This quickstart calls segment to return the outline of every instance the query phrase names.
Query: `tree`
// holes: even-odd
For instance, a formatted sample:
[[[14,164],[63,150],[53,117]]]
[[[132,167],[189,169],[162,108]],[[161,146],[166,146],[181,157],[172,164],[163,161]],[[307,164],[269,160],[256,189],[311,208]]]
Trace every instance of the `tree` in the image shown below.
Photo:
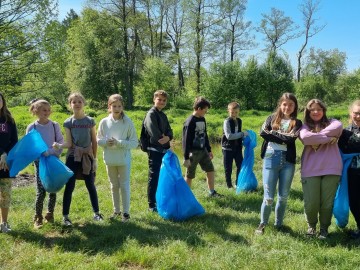
[[[319,8],[320,0],[314,2],[313,0],[304,0],[304,3],[300,6],[300,10],[303,16],[304,29],[303,33],[305,38],[304,43],[302,44],[300,49],[297,55],[297,81],[299,82],[301,78],[301,73],[302,65],[301,61],[309,40],[311,38],[321,31],[323,28],[324,30],[325,25],[319,25],[321,26],[316,25],[316,23],[318,19],[314,18],[315,13],[317,12]]]
[[[222,38],[218,41],[220,42],[215,42],[218,51],[220,51],[218,47],[223,48],[224,54],[223,61],[226,62],[227,60],[234,61],[237,53],[242,50],[247,50],[255,46],[255,37],[250,34],[251,26],[251,21],[244,21],[244,15],[246,8],[247,0],[221,0],[220,4],[221,14],[224,14],[224,20],[220,22],[221,31],[215,31],[214,35]]]
[[[270,53],[276,53],[279,48],[290,40],[298,37],[299,35],[298,33],[294,33],[295,29],[294,23],[290,17],[285,16],[284,12],[274,8],[271,9],[271,14],[262,14],[263,20],[262,18],[260,26],[258,29],[259,32],[265,35],[264,41],[268,43],[267,48]]]
[[[19,89],[27,73],[36,73],[32,68],[39,60],[39,53],[37,49],[40,42],[42,42],[44,25],[53,18],[56,5],[54,0],[34,0],[30,1],[18,0],[0,0],[0,71],[2,75],[0,91],[5,92],[11,91],[12,97]]]

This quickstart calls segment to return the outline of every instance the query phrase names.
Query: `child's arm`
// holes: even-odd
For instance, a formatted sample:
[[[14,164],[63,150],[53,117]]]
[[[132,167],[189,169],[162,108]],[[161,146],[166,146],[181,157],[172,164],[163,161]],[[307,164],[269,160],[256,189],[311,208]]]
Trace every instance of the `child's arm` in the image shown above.
[[[233,133],[231,132],[230,123],[228,119],[225,119],[223,126],[224,134],[228,141],[229,140],[235,140],[241,138],[243,138],[245,136],[245,132],[235,132]]]
[[[101,120],[99,124],[98,130],[97,133],[97,144],[102,147],[106,147],[107,143],[107,138],[104,134],[103,126],[104,120]]]
[[[91,139],[93,154],[95,160],[97,156],[97,147],[96,132],[96,126],[93,126],[91,129]]]
[[[127,132],[127,138],[125,139],[118,140],[114,139],[116,142],[117,147],[122,148],[129,149],[129,150],[137,147],[138,145],[138,140],[136,132],[134,125],[132,121],[129,121],[129,124]]]
[[[58,149],[71,148],[72,146],[72,138],[70,129],[65,127],[64,130],[65,128],[65,142],[61,144],[61,143],[56,142],[55,141],[53,145],[52,145],[54,149]]]

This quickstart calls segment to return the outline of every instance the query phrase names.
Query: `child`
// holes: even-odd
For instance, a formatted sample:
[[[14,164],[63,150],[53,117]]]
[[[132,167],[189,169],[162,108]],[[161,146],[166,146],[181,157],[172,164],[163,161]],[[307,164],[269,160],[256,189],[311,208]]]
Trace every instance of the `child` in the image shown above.
[[[355,230],[350,231],[351,238],[356,239],[360,238],[360,181],[359,182],[360,176],[360,100],[355,100],[349,108],[349,126],[344,129],[338,143],[341,150],[344,154],[353,154],[350,164],[347,170],[348,182],[349,204],[351,212],[355,220],[357,227]]]
[[[15,122],[11,114],[7,108],[6,103],[4,97],[0,92],[0,156],[1,154],[0,163],[0,199],[1,219],[0,232],[7,233],[11,231],[11,229],[8,223],[8,213],[10,205],[11,199],[11,186],[12,182],[9,173],[9,169],[7,165],[7,155],[17,142],[18,140],[17,130]]]
[[[317,99],[312,99],[307,103],[304,113],[304,124],[301,129],[300,134],[300,139],[304,146],[304,148],[301,159],[301,179],[303,191],[305,215],[308,227],[306,235],[312,237],[316,236],[316,225],[320,220],[320,230],[319,239],[326,239],[328,235],[328,228],[331,222],[334,200],[342,172],[342,160],[337,142],[342,133],[342,123],[335,119],[328,119],[326,115],[327,110],[325,104],[321,101]]]
[[[130,178],[131,156],[130,149],[136,148],[138,144],[137,135],[133,123],[130,118],[124,114],[124,104],[122,96],[118,94],[114,94],[109,97],[108,102],[108,111],[110,112],[109,116],[101,120],[99,124],[97,136],[98,145],[104,148],[103,155],[111,187],[114,212],[110,219],[121,218],[120,203],[120,190],[121,192],[121,196],[123,212],[122,221],[126,223],[130,218],[129,210],[130,206]]]
[[[185,180],[191,188],[192,179],[195,177],[196,168],[199,163],[201,167],[206,173],[207,183],[209,190],[209,197],[221,197],[221,195],[214,190],[214,167],[212,161],[213,156],[208,138],[206,127],[206,122],[204,117],[210,107],[209,101],[202,97],[197,97],[194,102],[192,115],[187,118],[183,127],[183,133],[182,144],[184,155],[184,160],[183,165],[187,168]]]
[[[166,115],[163,111],[167,103],[168,95],[164,90],[157,90],[154,94],[153,100],[154,106],[148,111],[144,120],[144,125],[147,132],[149,136],[148,159],[149,169],[148,192],[148,203],[150,212],[157,212],[156,203],[156,193],[162,159],[166,152],[170,147],[170,142],[173,137],[173,133]]]
[[[41,155],[47,156],[52,155],[59,157],[62,151],[60,150],[56,150],[50,146],[55,142],[62,144],[64,141],[60,128],[59,124],[50,120],[49,117],[51,113],[51,108],[49,102],[41,99],[39,100],[35,100],[31,101],[29,111],[39,119],[29,125],[26,130],[26,134],[35,129],[40,133],[42,138],[45,142],[49,148],[49,149]],[[42,215],[44,200],[45,200],[46,192],[41,182],[39,175],[39,161],[35,161],[35,174],[37,190],[35,204],[34,228],[41,228],[43,224],[43,215]],[[54,223],[54,211],[56,200],[56,193],[50,193],[48,203],[48,211],[45,216],[45,220],[50,223]]]
[[[237,185],[237,181],[243,159],[242,148],[242,142],[244,137],[248,135],[247,131],[242,132],[242,120],[238,117],[240,109],[240,105],[236,102],[232,102],[228,104],[228,111],[229,117],[224,120],[223,129],[223,135],[221,141],[223,156],[223,162],[224,166],[225,176],[226,183],[228,188],[233,188],[231,177],[232,173],[232,164],[234,159],[237,168],[235,185]]]
[[[56,149],[68,148],[66,162],[66,166],[74,172],[74,174],[66,184],[63,199],[63,226],[72,226],[72,221],[68,218],[72,197],[72,193],[75,187],[76,178],[79,172],[81,177],[84,178],[89,195],[94,214],[93,219],[96,221],[102,221],[103,218],[99,211],[97,191],[95,185],[95,174],[97,167],[97,161],[96,157],[97,153],[96,130],[94,119],[86,115],[84,111],[85,101],[84,97],[79,93],[71,93],[68,99],[71,108],[74,114],[64,121],[65,135],[65,144],[54,143],[53,146]]]
[[[298,105],[296,97],[291,93],[284,93],[279,100],[277,107],[274,113],[268,117],[262,126],[260,134],[264,139],[261,149],[261,158],[263,158],[263,184],[264,192],[263,201],[261,207],[261,222],[255,232],[257,234],[263,234],[265,227],[268,223],[275,194],[277,183],[279,183],[278,187],[277,202],[275,208],[275,226],[278,230],[282,229],[286,206],[289,193],[295,170],[296,152],[295,140],[297,139],[302,123],[297,117]]]

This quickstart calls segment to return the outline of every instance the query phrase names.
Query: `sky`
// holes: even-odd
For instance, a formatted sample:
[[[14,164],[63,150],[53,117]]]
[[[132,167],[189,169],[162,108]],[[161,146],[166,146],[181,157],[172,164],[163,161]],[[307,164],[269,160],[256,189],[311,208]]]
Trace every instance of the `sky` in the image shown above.
[[[328,50],[337,49],[341,52],[345,52],[347,57],[346,65],[349,72],[360,68],[360,0],[321,0],[319,11],[315,14],[318,20],[317,25],[326,24],[325,28],[320,32],[309,40],[307,49],[313,47],[317,49]],[[285,16],[289,16],[300,29],[302,26],[302,16],[299,10],[299,6],[304,0],[248,0],[247,9],[245,13],[245,19],[252,22],[255,25],[259,25],[262,18],[261,14],[270,14],[272,6],[284,12]],[[85,5],[86,0],[59,0],[59,20],[63,19],[71,8],[77,13],[80,14]],[[304,37],[290,41],[282,47],[287,53],[294,67],[296,67],[296,55],[304,41]],[[266,55],[260,51],[264,48],[263,40],[261,35],[257,35],[258,48],[253,50],[247,51],[247,55],[256,55],[260,64],[265,59]]]

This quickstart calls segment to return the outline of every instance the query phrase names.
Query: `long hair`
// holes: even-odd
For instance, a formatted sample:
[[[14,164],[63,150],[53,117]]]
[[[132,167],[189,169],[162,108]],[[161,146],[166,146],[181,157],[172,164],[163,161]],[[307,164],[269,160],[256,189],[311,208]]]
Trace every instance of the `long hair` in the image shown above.
[[[6,102],[6,101],[3,94],[1,93],[0,92],[0,96],[2,100],[3,104],[3,105],[0,111],[0,117],[4,117],[6,122],[9,122],[14,123],[14,120],[10,112],[7,107]]]
[[[124,103],[123,97],[119,94],[115,94],[111,95],[108,99],[108,107],[110,112],[110,106],[115,102],[119,101],[121,104],[124,110]],[[124,111],[123,109],[121,113],[121,118],[125,117],[124,116]]]
[[[277,108],[275,109],[274,116],[272,122],[272,129],[275,130],[279,130],[281,121],[284,117],[284,115],[282,111],[281,110],[281,104],[286,100],[290,100],[294,102],[295,106],[294,110],[290,115],[290,119],[291,119],[289,127],[287,131],[288,132],[290,132],[296,124],[297,115],[298,111],[298,103],[297,99],[294,94],[286,92],[287,93],[283,93],[283,94],[278,101]]]
[[[49,102],[43,99],[36,99],[38,100],[33,100],[30,102],[30,106],[29,111],[34,115],[36,115],[38,111],[39,111],[42,106],[49,106],[51,109],[51,106]]]
[[[311,131],[318,132],[325,128],[330,124],[330,120],[327,118],[326,114],[327,108],[326,106],[321,100],[317,99],[311,99],[307,104],[305,108],[304,115],[304,123],[308,126]],[[310,115],[311,111],[311,107],[313,104],[317,104],[322,108],[323,112],[323,116],[319,122],[320,123],[316,123],[311,119]]]
[[[353,121],[351,115],[352,115],[353,107],[355,106],[359,106],[360,108],[360,100],[355,100],[349,107],[349,122],[351,125]]]

